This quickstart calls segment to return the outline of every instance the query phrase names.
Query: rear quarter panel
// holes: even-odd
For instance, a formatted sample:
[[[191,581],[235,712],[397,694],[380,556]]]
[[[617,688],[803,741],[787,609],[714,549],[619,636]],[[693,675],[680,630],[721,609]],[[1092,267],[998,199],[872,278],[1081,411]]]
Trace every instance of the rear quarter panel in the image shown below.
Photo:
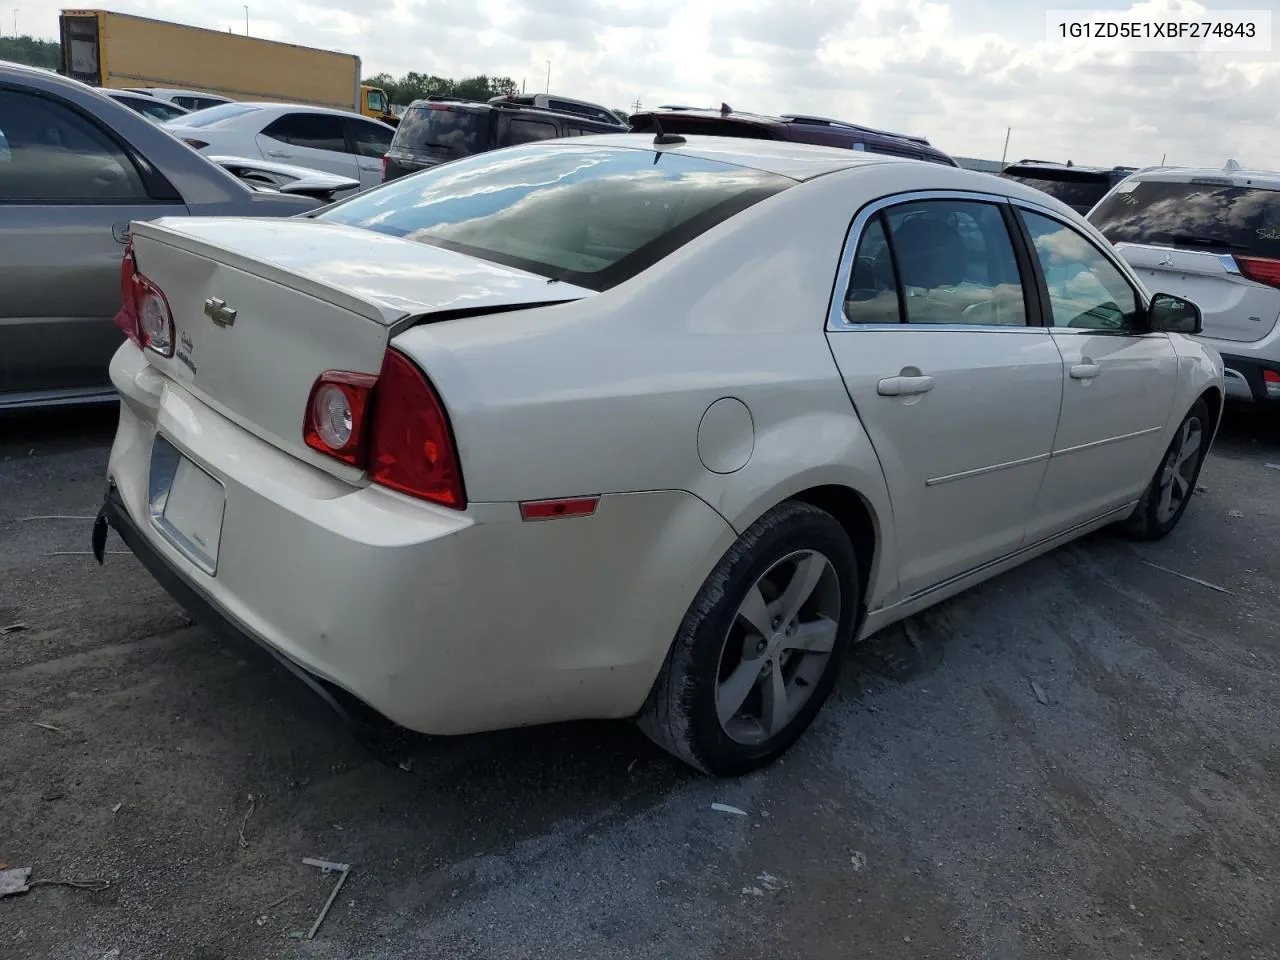
[[[833,484],[849,487],[864,499],[881,531],[869,604],[892,588],[893,544],[888,495],[878,461],[853,410],[823,333],[843,238],[859,206],[885,193],[951,184],[972,189],[972,174],[935,165],[888,162],[822,177],[774,196],[714,229],[633,280],[583,302],[414,327],[394,340],[432,377],[452,418],[469,498],[478,501],[522,500],[662,489],[688,490],[713,507],[739,532],[780,501],[811,487]],[[746,463],[728,473],[706,467],[699,451],[699,427],[709,407],[721,398],[736,398],[751,412]]]

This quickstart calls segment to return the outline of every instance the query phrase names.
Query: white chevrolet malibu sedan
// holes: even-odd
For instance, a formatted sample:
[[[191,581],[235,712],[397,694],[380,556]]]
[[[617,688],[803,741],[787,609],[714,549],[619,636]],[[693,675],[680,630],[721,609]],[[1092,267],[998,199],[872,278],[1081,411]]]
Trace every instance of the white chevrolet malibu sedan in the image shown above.
[[[837,149],[742,139],[617,135],[531,144],[451,162],[291,221],[176,218],[136,224],[123,267],[125,341],[110,366],[123,403],[94,550],[113,527],[159,580],[198,617],[264,644],[296,669],[340,688],[401,726],[432,735],[582,718],[631,718],[672,754],[713,775],[739,775],[779,757],[816,717],[852,642],[1083,534],[1114,522],[1142,539],[1167,535],[1187,508],[1223,404],[1221,359],[1193,340],[1201,314],[1192,302],[1148,292],[1087,221],[1037,190],[976,172]]]

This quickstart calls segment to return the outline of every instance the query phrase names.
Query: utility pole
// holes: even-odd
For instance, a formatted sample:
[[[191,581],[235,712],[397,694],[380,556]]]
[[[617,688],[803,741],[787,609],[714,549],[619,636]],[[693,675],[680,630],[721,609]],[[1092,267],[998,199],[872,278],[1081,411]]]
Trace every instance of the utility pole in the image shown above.
[[[1011,127],[1009,127],[1006,132],[1006,136],[1004,144],[1004,148],[1002,152],[1001,164],[1002,168],[1005,164],[1008,146],[1011,134]]]
[[[637,97],[632,104],[633,112],[638,113],[642,107],[641,100]]]
[[[245,35],[248,36],[249,34],[249,9],[247,5],[244,5],[245,17]]]
[[[546,83],[546,92],[549,93],[550,82],[551,68],[551,61],[549,60],[545,62],[547,66]]]
[[[525,86],[526,82],[525,78],[522,78],[521,85],[521,94],[524,95],[525,91]]]

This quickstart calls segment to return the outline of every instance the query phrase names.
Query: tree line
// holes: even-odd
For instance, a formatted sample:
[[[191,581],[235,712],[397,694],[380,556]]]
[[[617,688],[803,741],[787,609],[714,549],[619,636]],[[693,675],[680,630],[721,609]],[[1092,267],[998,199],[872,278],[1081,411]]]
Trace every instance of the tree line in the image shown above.
[[[470,100],[483,101],[495,96],[507,96],[519,94],[519,89],[515,81],[508,77],[480,75],[457,80],[435,75],[427,75],[412,71],[400,77],[394,77],[384,72],[367,78],[362,82],[382,88],[386,92],[391,103],[398,105],[406,105],[429,96],[452,96]]]
[[[32,66],[57,70],[59,66],[60,56],[60,46],[57,42],[41,40],[28,36],[0,37],[0,59]]]

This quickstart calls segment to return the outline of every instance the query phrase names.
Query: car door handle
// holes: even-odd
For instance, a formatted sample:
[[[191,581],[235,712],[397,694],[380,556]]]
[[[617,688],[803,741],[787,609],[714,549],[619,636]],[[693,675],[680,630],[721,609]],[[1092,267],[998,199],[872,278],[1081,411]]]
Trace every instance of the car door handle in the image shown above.
[[[1073,364],[1070,368],[1069,372],[1071,377],[1075,379],[1084,380],[1091,379],[1098,376],[1101,371],[1100,365],[1088,360]]]
[[[129,222],[119,222],[112,225],[112,234],[114,239],[121,244],[127,243],[130,237],[130,226]]]
[[[877,393],[882,396],[907,396],[923,394],[933,389],[934,383],[934,378],[926,375],[918,376],[898,376],[881,379],[877,385]]]
[[[266,153],[268,157],[280,159],[286,159],[291,158],[294,154],[282,151],[276,151],[268,150]]]

